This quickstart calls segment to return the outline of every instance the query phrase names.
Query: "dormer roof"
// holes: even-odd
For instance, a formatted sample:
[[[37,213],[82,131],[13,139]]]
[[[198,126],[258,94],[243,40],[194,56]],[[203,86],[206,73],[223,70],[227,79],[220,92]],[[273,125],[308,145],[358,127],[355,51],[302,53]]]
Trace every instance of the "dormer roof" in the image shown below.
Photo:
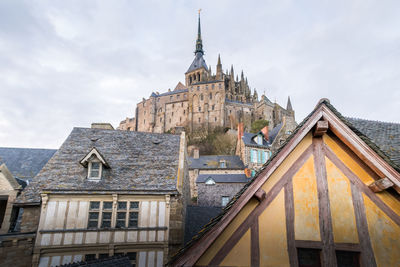
[[[90,150],[90,151],[80,162],[80,164],[86,167],[93,157],[97,158],[106,168],[110,168],[110,167],[107,162],[98,150],[94,147]]]

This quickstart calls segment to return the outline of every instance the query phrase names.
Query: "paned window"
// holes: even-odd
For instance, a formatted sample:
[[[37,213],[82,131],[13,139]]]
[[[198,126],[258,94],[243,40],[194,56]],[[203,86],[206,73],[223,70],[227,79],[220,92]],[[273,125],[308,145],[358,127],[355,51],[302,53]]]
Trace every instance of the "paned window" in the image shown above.
[[[253,149],[252,148],[250,152],[251,162],[253,163],[257,163],[257,150]]]
[[[105,202],[103,202],[102,221],[101,224],[101,228],[111,228],[112,210],[112,206],[113,202],[109,201]]]
[[[127,205],[127,202],[118,202],[117,209],[117,214],[116,223],[115,227],[118,228],[125,228],[126,224]]]
[[[216,88],[215,87],[214,83],[213,85],[212,83],[212,89]]]
[[[230,199],[228,196],[222,196],[221,201],[223,203],[221,203],[224,208],[228,203]]]
[[[337,266],[340,267],[359,267],[360,265],[360,254],[359,252],[349,251],[336,251]]]
[[[90,164],[90,169],[89,178],[98,178],[96,179],[100,178],[101,170],[101,163],[99,162],[92,162],[88,163]]]
[[[86,254],[85,257],[85,261],[92,261],[96,259],[96,254]]]
[[[215,105],[212,105],[212,110],[216,109],[215,108]]]
[[[130,202],[129,219],[128,223],[128,227],[136,227],[138,226],[138,222],[139,206],[139,202]]]
[[[91,201],[90,204],[89,209],[88,224],[88,228],[98,228],[99,215],[100,211],[100,202],[98,201]]]
[[[321,265],[320,249],[314,249],[298,248],[297,250],[299,267],[320,267]]]

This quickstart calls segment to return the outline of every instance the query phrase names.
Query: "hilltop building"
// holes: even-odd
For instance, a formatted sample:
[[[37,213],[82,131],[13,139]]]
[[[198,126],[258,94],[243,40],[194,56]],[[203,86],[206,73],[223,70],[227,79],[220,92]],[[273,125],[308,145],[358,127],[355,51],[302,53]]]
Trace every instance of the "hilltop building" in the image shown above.
[[[264,94],[259,101],[256,89],[252,93],[247,79],[242,70],[239,78],[232,65],[229,71],[223,71],[222,61],[219,54],[216,67],[216,73],[212,72],[211,66],[208,66],[205,60],[201,33],[200,14],[198,20],[198,30],[195,51],[195,58],[185,73],[185,84],[179,82],[174,90],[169,90],[165,93],[153,92],[148,99],[143,98],[137,105],[134,118],[126,118],[117,129],[126,130],[161,133],[175,130],[175,128],[187,128],[189,132],[200,129],[208,129],[219,126],[235,129],[239,122],[243,122],[245,129],[250,129],[251,122],[261,119],[268,120],[270,129],[281,123],[284,117],[290,117],[294,122],[295,113],[289,98],[285,109],[278,104],[271,102]]]

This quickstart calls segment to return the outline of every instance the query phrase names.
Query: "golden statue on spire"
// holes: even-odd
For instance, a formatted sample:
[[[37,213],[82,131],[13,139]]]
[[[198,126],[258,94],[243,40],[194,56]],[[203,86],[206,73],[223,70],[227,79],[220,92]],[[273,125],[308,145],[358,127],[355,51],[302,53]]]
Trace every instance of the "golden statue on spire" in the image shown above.
[[[199,16],[202,9],[199,9],[198,12]]]

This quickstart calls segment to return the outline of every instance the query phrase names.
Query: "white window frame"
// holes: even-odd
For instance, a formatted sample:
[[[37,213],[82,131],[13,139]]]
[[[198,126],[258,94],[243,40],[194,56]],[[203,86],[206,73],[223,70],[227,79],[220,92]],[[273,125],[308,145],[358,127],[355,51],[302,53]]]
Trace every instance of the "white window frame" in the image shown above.
[[[207,178],[207,180],[205,182],[206,185],[215,185],[216,184],[215,180],[211,178]]]
[[[92,180],[97,181],[101,179],[102,175],[102,171],[103,165],[101,161],[96,159],[95,160],[91,160],[88,164],[88,177],[87,175],[88,180]],[[97,177],[93,176],[91,176],[92,172],[92,163],[99,163],[99,175]]]
[[[222,196],[221,199],[221,203],[222,207],[224,207],[229,203],[230,199],[230,197],[228,196]]]
[[[257,135],[257,144],[259,145],[263,145],[262,136],[261,135]]]

